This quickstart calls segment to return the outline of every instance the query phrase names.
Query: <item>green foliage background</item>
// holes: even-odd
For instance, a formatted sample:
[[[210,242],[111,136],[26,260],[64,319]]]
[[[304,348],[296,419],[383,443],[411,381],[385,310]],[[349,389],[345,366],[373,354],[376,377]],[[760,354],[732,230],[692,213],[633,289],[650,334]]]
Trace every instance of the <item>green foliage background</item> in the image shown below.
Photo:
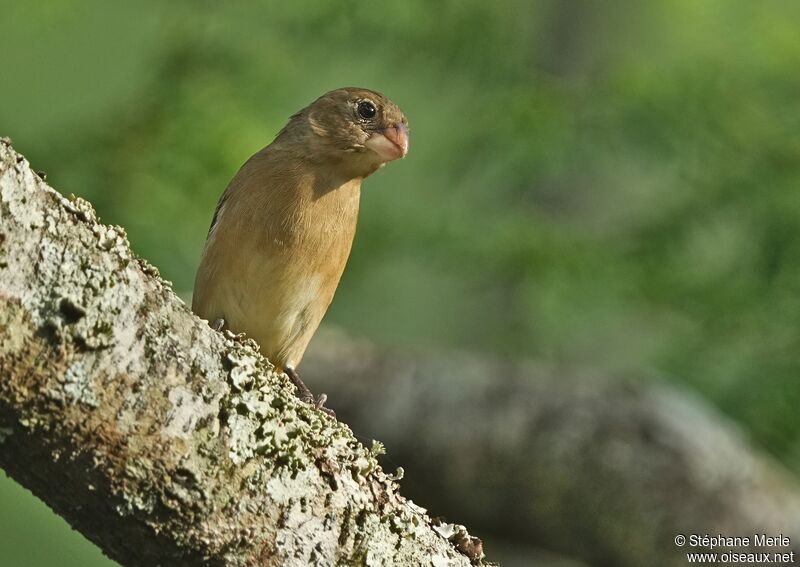
[[[270,141],[289,115],[325,91],[344,85],[368,86],[386,92],[406,111],[412,126],[411,155],[367,180],[359,231],[348,269],[327,320],[389,345],[462,348],[506,356],[531,356],[561,368],[588,366],[624,377],[676,381],[695,389],[747,428],[755,440],[796,471],[800,470],[800,194],[800,3],[789,1],[660,0],[651,2],[415,0],[394,3],[332,2],[265,3],[48,1],[32,3],[0,0],[0,127],[59,190],[91,199],[104,221],[125,226],[134,247],[188,296],[212,210],[228,179],[248,156]],[[10,481],[0,481],[0,555],[8,566],[109,564]]]

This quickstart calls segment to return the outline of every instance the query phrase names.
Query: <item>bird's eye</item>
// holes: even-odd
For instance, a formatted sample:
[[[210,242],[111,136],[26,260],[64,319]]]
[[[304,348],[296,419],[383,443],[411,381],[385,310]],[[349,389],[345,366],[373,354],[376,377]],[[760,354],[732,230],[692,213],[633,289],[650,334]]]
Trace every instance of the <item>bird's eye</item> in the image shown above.
[[[374,104],[371,101],[365,100],[358,103],[357,110],[359,116],[363,119],[368,120],[373,118],[377,115],[377,110]]]

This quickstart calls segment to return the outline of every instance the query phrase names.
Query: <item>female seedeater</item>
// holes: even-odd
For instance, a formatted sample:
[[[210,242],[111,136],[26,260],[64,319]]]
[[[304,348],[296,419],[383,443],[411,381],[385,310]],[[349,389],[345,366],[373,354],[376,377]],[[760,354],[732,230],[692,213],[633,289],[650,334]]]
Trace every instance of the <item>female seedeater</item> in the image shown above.
[[[408,123],[402,111],[381,93],[361,88],[344,88],[330,91],[293,116],[272,143],[251,157],[231,180],[216,207],[196,278],[192,304],[194,312],[220,330],[224,328],[254,338],[265,356],[292,379],[301,398],[322,408],[325,395],[316,400],[295,371],[310,341],[331,302],[349,255],[356,228],[361,182],[387,162],[405,157],[409,147]]]

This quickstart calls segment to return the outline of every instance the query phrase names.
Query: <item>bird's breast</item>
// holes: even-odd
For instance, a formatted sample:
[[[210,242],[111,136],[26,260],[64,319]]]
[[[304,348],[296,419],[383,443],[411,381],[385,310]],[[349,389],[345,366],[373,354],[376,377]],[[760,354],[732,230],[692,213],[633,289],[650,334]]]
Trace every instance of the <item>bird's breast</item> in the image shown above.
[[[232,327],[235,323],[259,342],[267,355],[276,362],[299,362],[306,345],[322,319],[332,299],[348,259],[356,228],[359,199],[359,185],[338,188],[318,195],[306,194],[304,199],[283,208],[283,216],[270,215],[255,221],[270,225],[253,230],[252,235],[234,261],[240,266],[233,271],[240,275],[228,281],[226,312],[232,315]]]

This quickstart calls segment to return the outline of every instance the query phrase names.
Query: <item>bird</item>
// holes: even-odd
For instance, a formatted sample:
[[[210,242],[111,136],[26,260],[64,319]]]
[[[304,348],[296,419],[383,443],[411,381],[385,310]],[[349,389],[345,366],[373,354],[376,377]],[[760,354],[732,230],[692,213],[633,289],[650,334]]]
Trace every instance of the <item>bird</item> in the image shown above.
[[[362,181],[389,162],[406,157],[409,147],[409,120],[395,103],[379,92],[365,88],[347,87],[329,91],[292,116],[272,142],[245,161],[220,197],[210,225],[194,285],[191,309],[218,331],[227,330],[253,338],[278,371],[283,371],[295,385],[298,397],[333,416],[332,410],[325,408],[326,394],[315,398],[296,372],[308,345],[332,301],[349,256],[356,231]]]

